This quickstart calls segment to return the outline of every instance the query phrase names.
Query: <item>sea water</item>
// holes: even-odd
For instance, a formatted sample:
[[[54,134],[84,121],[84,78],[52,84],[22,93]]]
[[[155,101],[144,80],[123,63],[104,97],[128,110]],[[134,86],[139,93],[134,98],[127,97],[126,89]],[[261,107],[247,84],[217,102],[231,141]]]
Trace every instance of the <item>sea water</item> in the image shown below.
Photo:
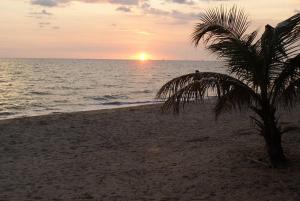
[[[224,67],[220,62],[210,61],[144,61],[122,60],[89,60],[67,59],[0,59],[0,119],[4,119],[25,116],[31,116],[67,112],[82,111],[130,106],[143,104],[156,103],[155,95],[160,87],[165,83],[174,77],[193,72],[196,70],[202,71],[225,72]]]

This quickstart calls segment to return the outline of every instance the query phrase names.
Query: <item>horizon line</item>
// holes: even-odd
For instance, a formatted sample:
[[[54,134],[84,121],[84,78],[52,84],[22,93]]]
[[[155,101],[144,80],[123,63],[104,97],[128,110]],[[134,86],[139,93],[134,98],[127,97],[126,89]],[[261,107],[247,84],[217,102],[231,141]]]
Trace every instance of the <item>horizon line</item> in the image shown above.
[[[138,59],[117,59],[107,58],[109,59],[101,58],[64,58],[48,57],[0,57],[0,59],[45,59],[62,60],[113,60],[130,61],[141,61]],[[193,61],[208,62],[219,61],[217,60],[204,60],[198,59],[200,60],[194,59],[149,59],[144,61],[144,62],[151,61]]]

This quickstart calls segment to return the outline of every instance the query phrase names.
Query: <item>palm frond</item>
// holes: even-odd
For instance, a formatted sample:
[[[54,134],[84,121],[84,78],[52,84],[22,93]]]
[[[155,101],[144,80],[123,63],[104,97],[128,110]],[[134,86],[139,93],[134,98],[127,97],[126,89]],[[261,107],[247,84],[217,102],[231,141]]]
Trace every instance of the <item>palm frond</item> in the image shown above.
[[[192,35],[192,41],[196,47],[202,39],[212,53],[216,53],[221,58],[225,61],[227,68],[228,66],[229,73],[246,82],[253,87],[257,87],[263,79],[265,72],[264,70],[260,68],[264,62],[260,54],[261,49],[260,42],[256,42],[258,31],[254,31],[248,34],[245,33],[250,24],[248,17],[243,10],[240,10],[235,6],[228,10],[221,6],[221,7],[209,10],[200,17],[201,22],[195,25],[195,29]]]
[[[282,96],[280,97],[284,102],[286,106],[288,106],[292,107],[296,101],[297,97],[299,97],[300,95],[300,78],[299,78],[296,80],[291,82],[282,93]]]
[[[252,45],[256,38],[258,34],[258,31],[256,30],[250,33],[245,35],[241,40],[245,42],[247,45],[248,46]]]
[[[279,23],[275,28],[270,26],[271,25],[267,25],[264,33],[262,36],[261,44],[263,51],[264,56],[266,59],[266,66],[272,63],[276,64],[270,67],[272,71],[272,67],[278,67],[278,62],[282,62],[286,60],[299,54],[300,50],[299,41],[300,43],[300,14],[295,14],[295,15]]]
[[[222,112],[227,111],[234,109],[237,109],[241,111],[244,107],[248,108],[252,106],[252,104],[257,104],[257,96],[255,95],[254,94],[252,90],[246,89],[245,91],[245,86],[241,85],[234,85],[231,90],[219,98],[216,104],[215,109],[215,114],[217,119],[218,117]]]
[[[156,98],[159,99],[165,99],[168,97],[169,97],[178,91],[178,90],[191,83],[195,80],[198,74],[194,73],[190,73],[173,79],[163,85],[157,93]]]
[[[261,66],[261,60],[259,56],[255,46],[251,44],[255,38],[257,32],[255,31],[244,37],[244,39],[237,39],[233,38],[221,41],[217,43],[212,44],[208,46],[208,49],[215,53],[225,61],[229,71],[229,73],[233,74],[243,81],[245,81],[255,87],[260,80],[262,76],[260,72],[259,66]]]
[[[257,129],[261,134],[264,128],[264,123],[262,122],[263,121],[254,116],[250,116],[251,120],[254,122],[257,127],[256,129]]]
[[[279,100],[286,89],[287,86],[292,82],[300,78],[300,53],[299,55],[291,59],[290,59],[286,61],[284,66],[283,69],[278,76],[274,81],[273,86],[270,92],[270,95],[271,103],[275,104]]]
[[[202,38],[206,44],[210,41],[217,40],[222,40],[229,37],[232,38],[241,38],[246,31],[250,24],[248,17],[243,10],[238,10],[236,6],[233,7],[228,10],[222,6],[218,8],[208,10],[199,17],[201,22],[197,24],[192,35],[192,41],[196,47]]]
[[[300,13],[298,13],[291,17],[278,24],[275,28],[276,32],[276,36],[278,40],[277,49],[278,52],[281,53],[280,56],[290,57],[295,56],[292,54],[296,53],[297,54],[300,50],[299,46],[300,34]]]
[[[159,91],[156,97],[166,101],[162,107],[163,111],[173,108],[174,112],[179,112],[180,106],[184,106],[186,103],[193,102],[197,102],[203,100],[209,90],[213,91],[221,100],[221,101],[225,101],[224,104],[228,102],[229,100],[239,104],[246,103],[247,96],[253,99],[257,99],[258,98],[255,92],[243,82],[237,79],[225,74],[209,72],[203,72],[201,73],[197,72],[192,74],[188,74],[174,79],[165,84]],[[216,111],[217,113],[221,111],[225,106],[221,109],[221,104]],[[242,95],[236,92],[241,91],[245,96],[240,96]],[[226,96],[227,98],[221,98]],[[227,95],[232,94],[234,95]]]

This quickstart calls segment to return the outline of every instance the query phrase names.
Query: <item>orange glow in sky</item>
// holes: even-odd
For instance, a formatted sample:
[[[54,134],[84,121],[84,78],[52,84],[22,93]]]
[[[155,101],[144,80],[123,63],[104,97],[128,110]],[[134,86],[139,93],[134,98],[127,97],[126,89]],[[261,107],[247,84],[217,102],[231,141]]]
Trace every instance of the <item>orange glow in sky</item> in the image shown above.
[[[191,34],[195,25],[199,20],[199,14],[210,8],[214,8],[222,5],[228,7],[235,5],[243,9],[249,14],[252,24],[249,31],[256,29],[263,30],[265,25],[269,24],[273,26],[300,11],[300,0],[271,0],[252,1],[244,0],[229,0],[225,1],[217,0],[187,0],[181,1],[167,0],[51,0],[0,0],[1,13],[0,24],[0,58],[14,57],[33,58],[80,58],[103,59],[134,59],[138,60],[159,59],[202,60],[210,60],[215,58],[202,46],[196,49],[191,45]],[[147,52],[138,52],[142,50],[147,50]]]

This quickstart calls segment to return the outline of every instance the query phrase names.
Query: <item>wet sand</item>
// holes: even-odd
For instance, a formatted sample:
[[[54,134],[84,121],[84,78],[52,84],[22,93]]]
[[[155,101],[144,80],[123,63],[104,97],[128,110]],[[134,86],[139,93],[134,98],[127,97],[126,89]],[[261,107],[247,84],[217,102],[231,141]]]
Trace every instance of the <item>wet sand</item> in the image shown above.
[[[212,102],[201,105],[189,105],[181,115],[161,114],[158,105],[152,105],[118,109],[51,115],[0,121],[0,201],[42,200],[63,201],[91,200],[100,201],[174,201],[179,200],[186,201],[207,200],[259,200],[263,201],[284,200],[300,200],[300,106],[292,112],[280,112],[282,126],[295,129],[283,137],[283,145],[287,156],[290,160],[290,167],[286,169],[274,170],[268,167],[263,139],[253,127],[247,113],[226,113],[215,123],[212,111]]]

